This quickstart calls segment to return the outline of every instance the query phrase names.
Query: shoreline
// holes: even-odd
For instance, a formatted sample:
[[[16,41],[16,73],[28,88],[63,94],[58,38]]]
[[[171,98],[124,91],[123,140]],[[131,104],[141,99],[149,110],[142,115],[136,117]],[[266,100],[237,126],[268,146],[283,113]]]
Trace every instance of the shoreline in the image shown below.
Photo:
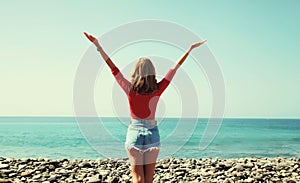
[[[249,158],[236,158],[232,159],[212,158],[192,159],[194,158],[170,158],[158,160],[156,166],[154,180],[153,182],[268,182],[300,182],[300,157],[290,158],[264,158],[253,157]],[[75,160],[65,159],[33,158],[8,158],[0,157],[0,183],[7,182],[42,182],[46,183],[59,182],[131,182],[131,178],[128,159],[127,158],[113,159],[73,159]]]

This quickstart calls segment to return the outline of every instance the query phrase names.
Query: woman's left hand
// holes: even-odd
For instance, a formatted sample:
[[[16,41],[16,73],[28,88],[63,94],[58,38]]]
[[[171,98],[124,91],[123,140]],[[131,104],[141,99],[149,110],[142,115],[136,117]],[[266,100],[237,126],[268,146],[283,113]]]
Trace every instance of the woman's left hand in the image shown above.
[[[96,47],[100,47],[100,45],[97,39],[98,38],[96,38],[93,36],[85,32],[84,31],[85,36],[94,44],[95,44]]]

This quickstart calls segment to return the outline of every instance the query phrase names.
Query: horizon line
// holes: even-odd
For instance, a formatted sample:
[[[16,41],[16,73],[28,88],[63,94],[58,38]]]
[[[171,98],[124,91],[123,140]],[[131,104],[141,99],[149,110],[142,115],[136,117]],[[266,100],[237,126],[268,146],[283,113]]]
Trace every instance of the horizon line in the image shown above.
[[[260,116],[252,117],[238,116],[240,117],[206,117],[181,117],[173,116],[169,116],[167,117],[157,117],[158,119],[161,118],[178,118],[193,119],[197,118],[198,119],[221,119],[219,118],[228,119],[300,119],[300,117],[264,117]],[[26,118],[33,117],[50,117],[48,118],[54,117],[52,118],[58,117],[67,118],[67,117],[71,118],[84,117],[96,117],[94,116],[87,116],[89,115],[83,116],[71,116],[66,115],[56,116],[50,115],[52,116],[42,115],[36,115],[32,116],[28,115],[24,116],[26,115],[0,115],[0,118],[13,117],[28,117]],[[97,116],[98,118],[102,117],[103,118],[130,118],[130,116],[124,116],[120,117],[112,116]]]

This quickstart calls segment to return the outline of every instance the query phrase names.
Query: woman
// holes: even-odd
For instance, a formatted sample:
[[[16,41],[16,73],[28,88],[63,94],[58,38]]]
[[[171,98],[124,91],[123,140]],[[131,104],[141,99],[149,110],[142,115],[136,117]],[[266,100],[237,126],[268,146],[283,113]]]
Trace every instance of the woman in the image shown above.
[[[146,182],[144,183],[152,182],[157,158],[159,153],[160,145],[160,137],[155,118],[156,107],[160,96],[167,87],[172,79],[176,71],[185,60],[189,54],[194,48],[198,47],[206,42],[206,40],[192,45],[173,68],[171,68],[164,78],[159,82],[156,81],[156,76],[155,69],[149,58],[140,58],[135,65],[131,74],[131,81],[126,80],[118,68],[114,64],[102,48],[96,38],[84,32],[85,36],[94,44],[111,70],[118,83],[127,95],[129,103],[131,116],[131,122],[128,128],[126,139],[125,148],[127,152],[131,166],[132,178],[133,182]]]

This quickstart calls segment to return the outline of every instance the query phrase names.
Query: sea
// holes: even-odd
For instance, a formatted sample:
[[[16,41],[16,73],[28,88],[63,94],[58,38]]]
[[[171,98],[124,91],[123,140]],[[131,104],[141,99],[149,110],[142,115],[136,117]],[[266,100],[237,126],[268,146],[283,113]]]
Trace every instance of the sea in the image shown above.
[[[202,118],[198,119],[188,118],[165,118],[158,120],[158,127],[162,144],[160,158],[172,157],[179,158],[226,158],[267,157],[267,158],[278,157],[284,157],[291,158],[300,156],[300,119],[246,119],[230,118],[220,119],[218,123],[211,123],[210,118]],[[88,118],[82,119],[75,117],[0,117],[0,157],[25,158],[80,159],[115,158],[127,158],[124,147],[125,138],[130,119],[126,118],[117,118],[109,117],[93,119]],[[205,147],[201,142],[207,142]]]

